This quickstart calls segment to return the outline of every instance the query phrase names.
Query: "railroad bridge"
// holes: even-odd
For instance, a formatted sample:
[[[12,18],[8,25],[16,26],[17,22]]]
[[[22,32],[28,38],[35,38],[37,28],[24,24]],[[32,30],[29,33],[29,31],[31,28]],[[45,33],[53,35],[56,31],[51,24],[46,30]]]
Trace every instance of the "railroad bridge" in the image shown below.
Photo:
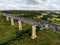
[[[37,28],[35,27],[39,27],[41,30],[45,28],[48,29],[52,26],[54,26],[53,30],[55,31],[56,30],[60,30],[60,25],[50,24],[52,23],[42,22],[43,21],[39,22],[38,21],[31,19],[22,17],[14,16],[11,14],[9,14],[3,13],[3,16],[6,16],[6,19],[8,22],[10,17],[11,21],[11,25],[14,25],[14,19],[18,20],[18,24],[19,30],[22,30],[22,22],[26,23],[32,26],[32,34],[31,38],[33,39],[37,38],[36,30]]]

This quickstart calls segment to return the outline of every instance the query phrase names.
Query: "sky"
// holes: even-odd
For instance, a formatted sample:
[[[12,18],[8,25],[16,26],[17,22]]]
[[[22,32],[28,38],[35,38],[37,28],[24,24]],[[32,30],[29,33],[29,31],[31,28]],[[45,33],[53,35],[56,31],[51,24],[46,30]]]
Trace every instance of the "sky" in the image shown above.
[[[0,10],[60,10],[60,0],[0,0]]]

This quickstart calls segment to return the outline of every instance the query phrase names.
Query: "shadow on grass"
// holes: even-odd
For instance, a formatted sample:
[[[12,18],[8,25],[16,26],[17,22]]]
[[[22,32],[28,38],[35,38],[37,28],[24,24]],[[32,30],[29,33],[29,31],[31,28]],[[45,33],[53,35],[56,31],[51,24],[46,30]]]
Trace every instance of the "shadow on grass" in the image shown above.
[[[13,41],[22,39],[26,36],[31,36],[31,34],[30,30],[24,29],[25,30],[17,31],[15,33],[17,36],[14,38],[6,42],[0,44],[1,45],[7,45],[11,43]]]

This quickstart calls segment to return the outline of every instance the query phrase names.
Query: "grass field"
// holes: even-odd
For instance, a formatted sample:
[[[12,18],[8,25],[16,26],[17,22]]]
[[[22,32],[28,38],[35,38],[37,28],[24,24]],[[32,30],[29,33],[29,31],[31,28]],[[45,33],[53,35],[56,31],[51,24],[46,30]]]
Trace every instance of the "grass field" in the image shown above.
[[[26,24],[27,25],[23,25],[23,30],[21,31],[18,30],[17,22],[15,20],[15,25],[13,26],[10,25],[10,20],[8,23],[5,18],[5,16],[4,18],[1,14],[0,16],[0,44],[2,44],[6,42],[8,42],[7,45],[60,45],[60,33],[53,32],[52,30],[45,30],[47,29],[43,30],[37,30],[37,38],[33,40],[32,38],[31,40],[31,28]],[[28,30],[28,31],[27,32],[27,30]]]

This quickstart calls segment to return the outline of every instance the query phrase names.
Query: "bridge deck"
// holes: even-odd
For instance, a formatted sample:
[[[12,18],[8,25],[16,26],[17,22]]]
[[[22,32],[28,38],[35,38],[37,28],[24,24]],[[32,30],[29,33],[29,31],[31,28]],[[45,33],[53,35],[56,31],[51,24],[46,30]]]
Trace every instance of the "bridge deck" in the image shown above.
[[[23,22],[28,24],[35,25],[39,24],[40,22],[35,21],[35,20],[22,17],[14,16],[10,14],[5,14],[4,12],[3,16],[6,16],[14,19],[19,20]]]
[[[22,17],[14,16],[10,14],[3,13],[3,16],[6,16],[14,19],[19,20],[25,23],[38,26],[41,26],[45,24],[45,25],[48,24],[53,26],[57,26],[60,27],[60,25],[50,23],[46,22],[42,22],[42,21],[39,22],[35,20],[27,18]]]

